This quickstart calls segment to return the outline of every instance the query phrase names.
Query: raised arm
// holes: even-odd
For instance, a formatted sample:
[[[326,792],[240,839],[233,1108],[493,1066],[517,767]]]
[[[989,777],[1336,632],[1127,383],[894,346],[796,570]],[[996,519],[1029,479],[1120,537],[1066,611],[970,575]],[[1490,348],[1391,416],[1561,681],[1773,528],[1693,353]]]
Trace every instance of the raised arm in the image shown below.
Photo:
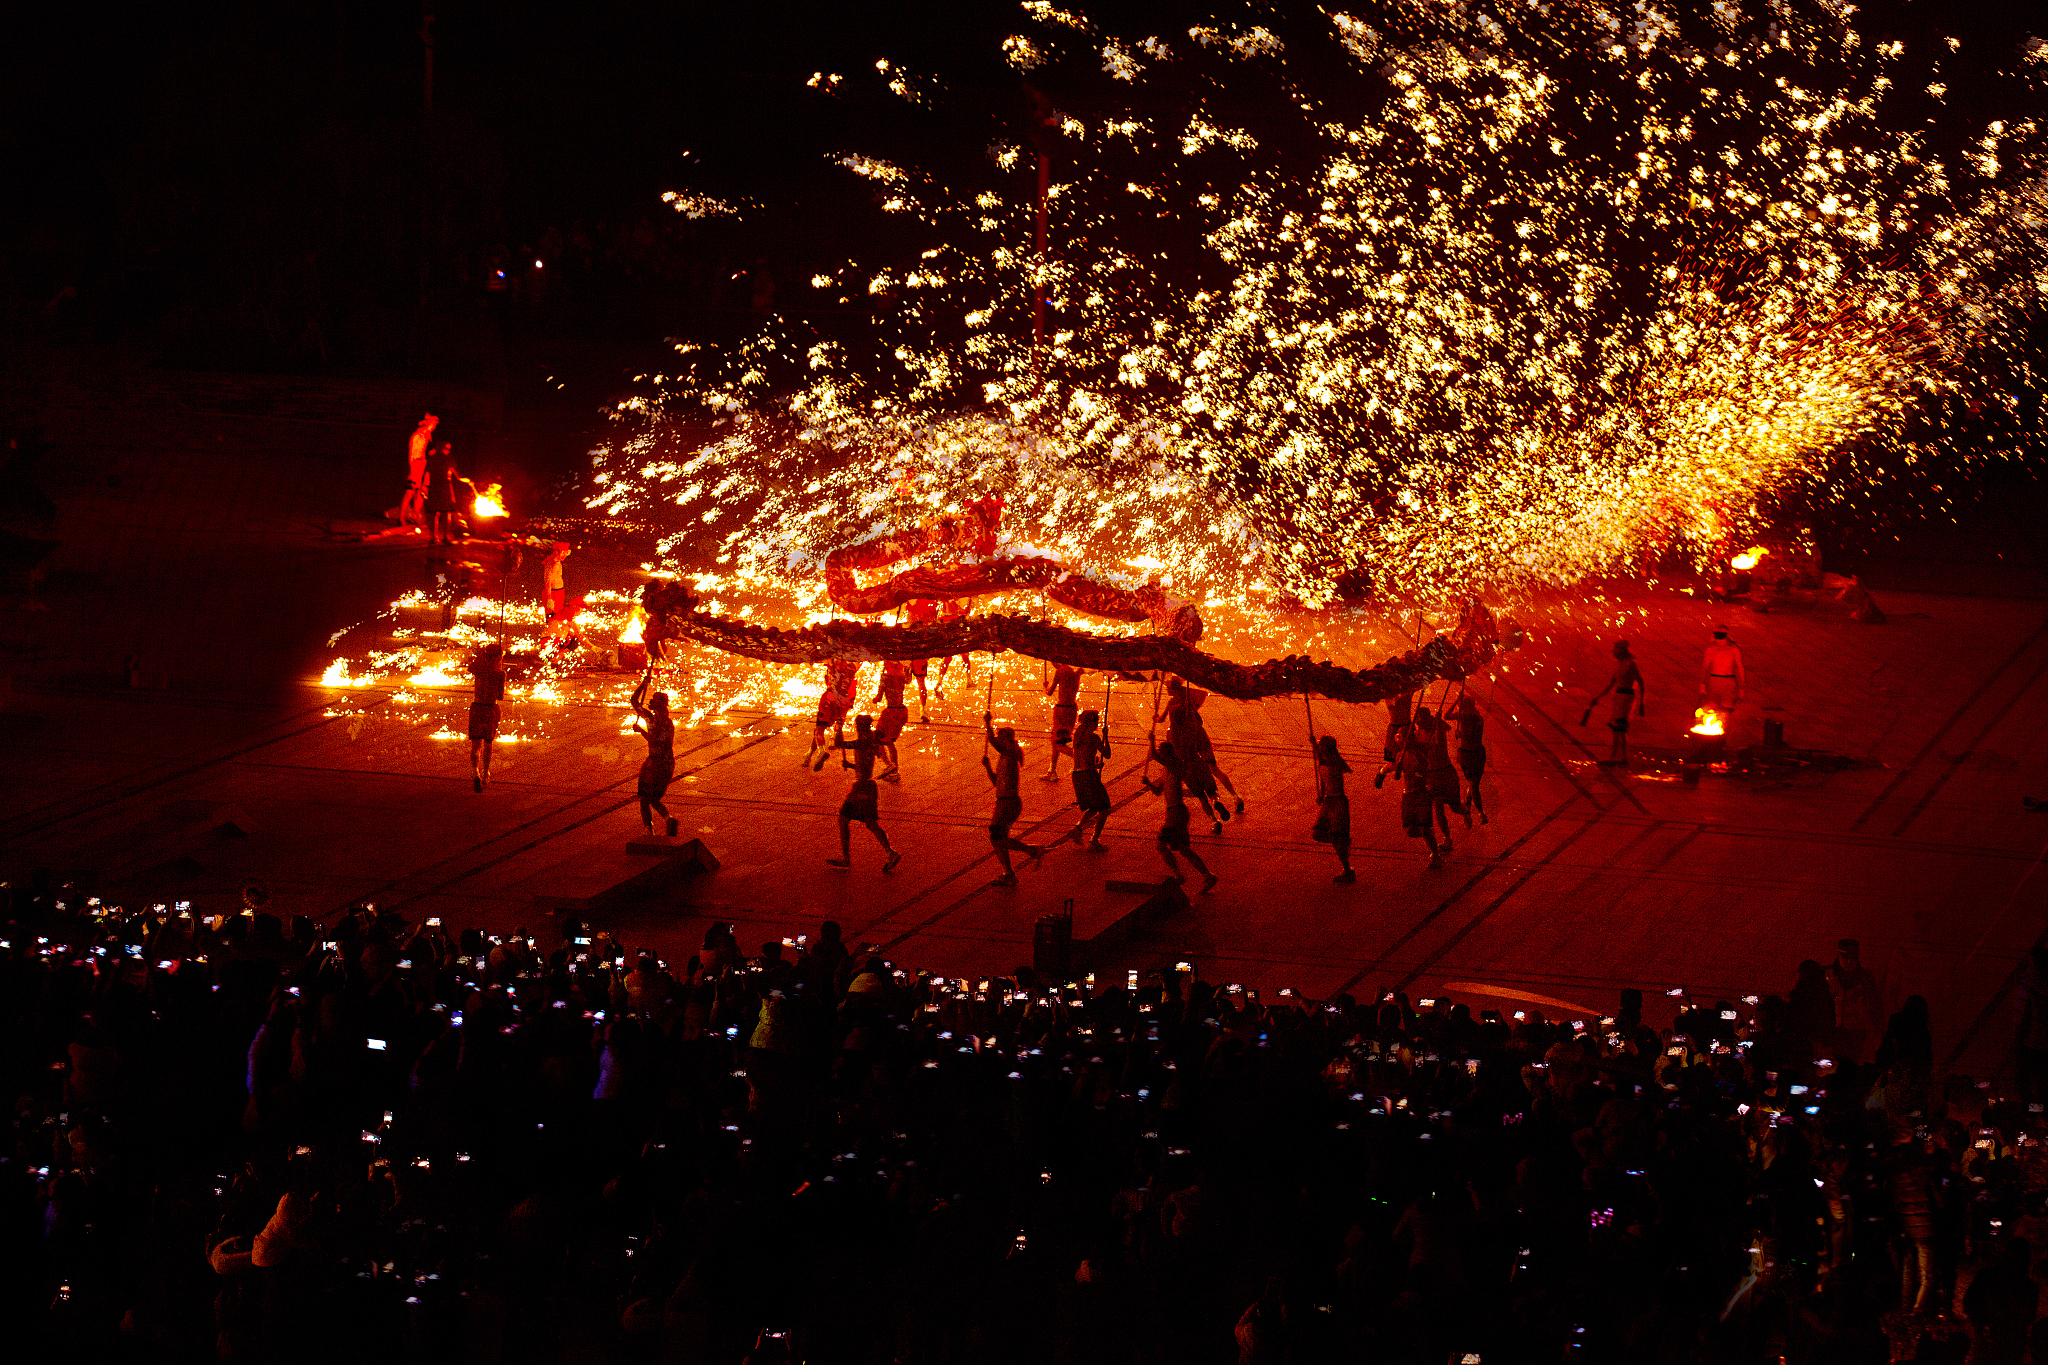
[[[631,696],[630,703],[635,713],[644,720],[651,722],[654,718],[652,713],[645,704],[652,679],[652,672],[651,668],[644,673],[641,682]]]

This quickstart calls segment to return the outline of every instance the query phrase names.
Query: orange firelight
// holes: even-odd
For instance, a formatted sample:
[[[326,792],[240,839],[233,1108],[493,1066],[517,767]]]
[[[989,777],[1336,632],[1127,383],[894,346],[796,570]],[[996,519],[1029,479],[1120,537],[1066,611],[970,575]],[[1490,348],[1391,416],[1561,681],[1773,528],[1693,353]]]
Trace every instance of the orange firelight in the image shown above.
[[[477,493],[473,505],[474,515],[480,518],[494,518],[506,515],[506,509],[500,497],[501,485],[494,483]]]
[[[1736,555],[1730,561],[1731,568],[1738,571],[1746,571],[1754,569],[1762,558],[1769,552],[1765,547],[1757,546]]]
[[[1720,737],[1725,735],[1725,729],[1721,713],[1710,707],[1699,707],[1696,712],[1696,720],[1688,733],[1705,737]]]

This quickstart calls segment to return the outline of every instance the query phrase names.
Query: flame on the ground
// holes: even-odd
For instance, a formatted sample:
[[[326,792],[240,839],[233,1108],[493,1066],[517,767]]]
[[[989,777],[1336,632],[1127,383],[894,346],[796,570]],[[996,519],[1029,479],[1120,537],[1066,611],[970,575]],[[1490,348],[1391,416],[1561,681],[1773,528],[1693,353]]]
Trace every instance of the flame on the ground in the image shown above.
[[[619,644],[638,644],[643,642],[646,619],[645,611],[636,602],[630,610],[626,624],[619,636]]]
[[[506,509],[500,496],[502,485],[494,483],[477,493],[473,506],[474,514],[480,518],[494,518],[506,515]]]
[[[1736,555],[1731,559],[1730,564],[1733,569],[1740,571],[1752,570],[1768,552],[1766,548],[1758,546]]]
[[[1699,707],[1696,712],[1696,720],[1688,733],[1705,737],[1720,737],[1725,735],[1725,728],[1721,714],[1711,707]]]

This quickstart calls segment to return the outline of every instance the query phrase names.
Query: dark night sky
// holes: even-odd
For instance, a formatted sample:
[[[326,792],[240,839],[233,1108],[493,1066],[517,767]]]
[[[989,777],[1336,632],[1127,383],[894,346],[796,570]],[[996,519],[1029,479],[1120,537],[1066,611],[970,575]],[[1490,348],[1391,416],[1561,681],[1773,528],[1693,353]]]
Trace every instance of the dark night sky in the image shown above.
[[[631,246],[577,280],[557,273],[553,311],[523,317],[563,335],[659,340],[691,309],[746,311],[725,281],[763,255],[783,282],[900,241],[905,223],[867,211],[868,188],[829,163],[828,152],[857,148],[950,170],[977,160],[990,139],[1023,132],[1026,101],[998,52],[1000,36],[1024,26],[1015,3],[618,3],[582,5],[443,0],[436,4],[436,114],[422,119],[420,8],[387,0],[309,0],[309,4],[45,5],[10,14],[0,132],[8,192],[0,197],[0,304],[11,317],[63,316],[77,337],[139,345],[162,363],[411,372],[473,367],[481,282],[501,252],[507,260],[578,224],[621,240],[644,218],[661,239],[653,265]],[[2022,15],[1938,16],[1934,4],[1882,0],[1858,19],[1868,34],[1949,22],[1991,26],[1968,51],[2007,62]],[[871,65],[879,55],[945,78],[951,94],[940,118],[909,109],[879,90]],[[696,189],[759,202],[745,223],[686,227],[658,203],[665,189]],[[1114,30],[1145,31],[1149,5],[1087,5]],[[816,69],[850,74],[843,99],[805,90],[802,80]],[[1175,7],[1162,30],[1180,31],[1207,7]]]

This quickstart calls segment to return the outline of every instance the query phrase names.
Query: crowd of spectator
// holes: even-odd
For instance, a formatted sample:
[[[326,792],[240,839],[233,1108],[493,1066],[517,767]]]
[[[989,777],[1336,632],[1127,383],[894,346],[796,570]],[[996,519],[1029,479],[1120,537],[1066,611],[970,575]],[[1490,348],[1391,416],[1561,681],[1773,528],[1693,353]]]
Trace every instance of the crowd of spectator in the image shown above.
[[[1926,1003],[1914,996],[1862,1041],[1843,1028],[1859,984],[1809,962],[1786,997],[1675,1001],[1671,1027],[1646,1025],[1639,993],[1623,991],[1611,1017],[1559,1018],[1390,994],[1322,1000],[1207,981],[1195,965],[1048,981],[1024,966],[976,980],[937,978],[844,943],[836,926],[749,953],[720,925],[688,961],[666,962],[575,922],[537,937],[450,930],[364,905],[331,924],[268,914],[257,891],[237,913],[38,899],[12,907],[0,949],[14,1129],[1,1164],[8,1274],[32,1358],[232,1361],[1146,1362],[1871,1361],[2048,1361],[2048,1324],[2036,1334],[2032,1246],[2042,1245],[2041,1103],[1936,1069]]]

